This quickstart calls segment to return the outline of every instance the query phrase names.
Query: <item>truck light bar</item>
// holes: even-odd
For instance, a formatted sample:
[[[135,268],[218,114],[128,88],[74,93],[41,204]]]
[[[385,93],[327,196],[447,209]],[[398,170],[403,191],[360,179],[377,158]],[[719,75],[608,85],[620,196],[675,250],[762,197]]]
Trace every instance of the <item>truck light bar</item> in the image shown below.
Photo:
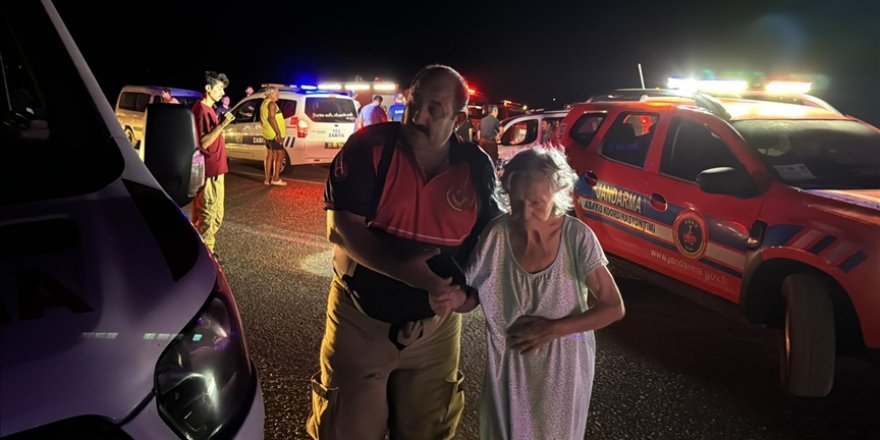
[[[738,94],[747,91],[748,87],[748,83],[743,80],[698,80],[691,78],[681,78],[669,77],[667,84],[668,88],[681,90],[686,93],[693,93],[699,91],[714,93],[721,93]]]
[[[810,92],[812,86],[812,82],[796,81],[771,81],[766,84],[765,89],[768,93],[779,94],[805,94]]]

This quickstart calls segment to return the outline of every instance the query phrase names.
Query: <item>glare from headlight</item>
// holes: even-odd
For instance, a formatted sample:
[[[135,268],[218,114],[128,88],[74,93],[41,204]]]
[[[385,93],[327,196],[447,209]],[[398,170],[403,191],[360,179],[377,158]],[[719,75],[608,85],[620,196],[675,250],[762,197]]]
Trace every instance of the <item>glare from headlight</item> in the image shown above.
[[[184,330],[179,338],[175,338],[160,358],[156,368],[156,395],[159,411],[165,421],[182,437],[194,440],[210,440],[227,429],[236,429],[243,414],[249,410],[256,384],[256,375],[249,362],[240,323],[233,304],[227,304],[231,296],[215,293],[206,305]]]

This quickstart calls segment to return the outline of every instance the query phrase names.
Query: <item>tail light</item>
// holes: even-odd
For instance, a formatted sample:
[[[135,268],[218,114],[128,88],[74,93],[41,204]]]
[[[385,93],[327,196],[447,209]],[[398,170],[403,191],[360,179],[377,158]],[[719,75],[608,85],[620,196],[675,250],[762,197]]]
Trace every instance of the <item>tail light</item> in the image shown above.
[[[296,128],[298,138],[304,138],[308,136],[309,128],[309,123],[305,120],[301,120],[296,116],[290,117],[290,125]]]

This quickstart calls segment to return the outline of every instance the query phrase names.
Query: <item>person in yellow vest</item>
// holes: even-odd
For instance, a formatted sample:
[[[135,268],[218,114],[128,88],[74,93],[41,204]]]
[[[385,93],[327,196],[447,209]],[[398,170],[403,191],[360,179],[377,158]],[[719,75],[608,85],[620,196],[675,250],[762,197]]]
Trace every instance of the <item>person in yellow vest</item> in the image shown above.
[[[285,154],[283,144],[284,139],[286,135],[286,128],[283,116],[277,104],[279,96],[279,91],[277,87],[273,86],[269,86],[266,90],[266,95],[260,107],[260,118],[263,132],[266,142],[266,157],[264,161],[264,185],[286,186],[287,182],[281,180],[279,175],[283,159]]]

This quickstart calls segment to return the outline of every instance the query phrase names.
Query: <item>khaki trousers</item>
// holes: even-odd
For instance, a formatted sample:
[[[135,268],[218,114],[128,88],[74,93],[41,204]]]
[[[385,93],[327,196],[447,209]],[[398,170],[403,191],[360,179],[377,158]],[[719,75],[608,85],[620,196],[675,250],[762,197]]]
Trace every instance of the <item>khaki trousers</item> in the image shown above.
[[[461,386],[463,375],[458,371],[461,327],[461,316],[455,313],[445,318],[436,317],[411,323],[413,341],[400,350],[389,338],[390,324],[370,318],[359,310],[339,280],[334,278],[329,294],[326,327],[320,355],[321,371],[312,377],[312,413],[307,423],[308,432],[314,439],[331,440],[382,440],[388,432],[392,440],[406,439],[417,440],[452,439],[464,407],[464,397]]]
[[[224,174],[207,178],[204,186],[200,188],[194,200],[192,210],[192,222],[202,237],[208,248],[213,252],[215,244],[215,238],[223,219],[225,191],[224,186]]]

